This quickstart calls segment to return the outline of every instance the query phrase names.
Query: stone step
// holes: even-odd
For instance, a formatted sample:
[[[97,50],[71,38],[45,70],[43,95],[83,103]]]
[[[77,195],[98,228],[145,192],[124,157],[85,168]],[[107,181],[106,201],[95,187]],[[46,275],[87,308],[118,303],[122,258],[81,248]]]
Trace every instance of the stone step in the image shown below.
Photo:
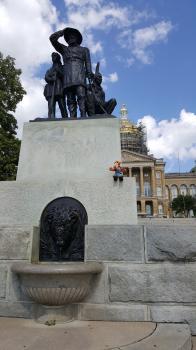
[[[156,330],[149,336],[144,339],[137,342],[137,343],[124,346],[120,347],[119,350],[151,350],[155,349],[164,350],[192,350],[192,343],[190,331],[189,326],[184,324],[157,324]]]

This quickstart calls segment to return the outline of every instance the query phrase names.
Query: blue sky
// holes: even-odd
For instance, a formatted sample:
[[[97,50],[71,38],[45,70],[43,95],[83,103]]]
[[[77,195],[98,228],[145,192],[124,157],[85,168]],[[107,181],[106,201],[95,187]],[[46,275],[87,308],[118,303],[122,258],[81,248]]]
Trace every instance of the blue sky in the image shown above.
[[[107,98],[116,97],[118,104],[114,113],[118,117],[120,108],[123,103],[127,105],[129,118],[136,124],[141,119],[147,128],[148,144],[151,152],[158,158],[163,157],[166,162],[166,171],[178,171],[179,167],[178,157],[181,171],[189,171],[193,165],[196,158],[196,50],[195,46],[196,28],[195,22],[196,8],[196,0],[96,0],[22,0],[13,2],[12,0],[0,0],[0,34],[1,50],[4,55],[9,54],[16,58],[16,65],[23,69],[22,79],[27,95],[19,105],[16,114],[18,120],[20,137],[23,122],[47,114],[47,104],[43,97],[44,75],[50,64],[50,55],[53,50],[48,38],[51,33],[67,26],[77,27],[82,32],[84,40],[83,44],[90,48],[93,67],[97,61],[101,62],[101,71],[104,77],[104,84]]]

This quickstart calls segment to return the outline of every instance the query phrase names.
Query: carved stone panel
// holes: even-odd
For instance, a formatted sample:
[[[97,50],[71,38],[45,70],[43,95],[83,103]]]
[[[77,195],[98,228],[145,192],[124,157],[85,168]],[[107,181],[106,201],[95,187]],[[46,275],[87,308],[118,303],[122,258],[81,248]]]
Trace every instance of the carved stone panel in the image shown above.
[[[45,208],[41,216],[40,233],[40,248],[39,257],[40,261],[84,261],[84,228],[88,221],[87,213],[83,205],[76,199],[69,197],[60,197],[49,203]]]

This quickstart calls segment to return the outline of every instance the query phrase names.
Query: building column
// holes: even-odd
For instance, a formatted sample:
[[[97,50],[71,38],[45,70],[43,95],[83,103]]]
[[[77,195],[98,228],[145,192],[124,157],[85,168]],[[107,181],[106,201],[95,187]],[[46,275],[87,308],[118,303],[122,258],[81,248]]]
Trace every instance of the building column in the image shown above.
[[[130,166],[129,171],[129,177],[132,177],[132,168]]]
[[[145,213],[146,211],[145,204],[145,200],[141,200],[141,213]]]
[[[153,205],[153,216],[159,215],[158,214],[158,201],[156,200],[154,200],[152,201]]]
[[[156,187],[155,172],[155,168],[153,167],[151,167],[151,182],[152,196],[156,196]]]
[[[143,169],[144,168],[140,167],[140,195],[143,196],[144,196],[144,180],[143,173]]]

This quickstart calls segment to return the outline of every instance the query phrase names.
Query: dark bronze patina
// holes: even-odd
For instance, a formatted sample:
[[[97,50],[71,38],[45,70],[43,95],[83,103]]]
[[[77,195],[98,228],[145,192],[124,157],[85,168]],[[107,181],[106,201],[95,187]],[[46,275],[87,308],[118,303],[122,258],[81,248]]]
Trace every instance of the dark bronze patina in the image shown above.
[[[103,114],[107,115],[108,114],[112,114],[113,111],[117,104],[116,99],[113,99],[113,98],[108,101],[105,100],[105,93],[101,85],[102,83],[102,75],[99,71],[99,61],[97,64],[95,73],[91,83],[88,86],[86,100],[87,108],[87,112],[89,116],[95,115],[98,114]]]
[[[44,90],[44,95],[46,99],[48,102],[48,119],[55,118],[56,101],[58,103],[61,113],[62,118],[67,118],[68,116],[66,108],[65,99],[63,89],[63,67],[61,63],[61,59],[59,54],[53,51],[52,56],[52,60],[53,64],[51,68],[46,72],[45,79],[47,83]]]
[[[84,232],[85,226],[88,222],[87,213],[83,205],[76,199],[69,197],[61,197],[54,200],[48,204],[41,215],[40,234],[40,244],[39,261],[84,261]]]
[[[68,27],[62,30],[56,32],[50,36],[50,40],[54,48],[62,55],[64,64],[64,74],[63,89],[66,94],[67,98],[67,104],[71,119],[72,118],[77,118],[77,102],[79,107],[81,117],[86,117],[86,107],[85,103],[86,91],[86,77],[91,78],[93,75],[91,65],[90,53],[88,48],[80,46],[82,40],[82,36],[80,32],[76,29]],[[63,36],[65,40],[68,44],[68,47],[59,42],[58,39]]]

